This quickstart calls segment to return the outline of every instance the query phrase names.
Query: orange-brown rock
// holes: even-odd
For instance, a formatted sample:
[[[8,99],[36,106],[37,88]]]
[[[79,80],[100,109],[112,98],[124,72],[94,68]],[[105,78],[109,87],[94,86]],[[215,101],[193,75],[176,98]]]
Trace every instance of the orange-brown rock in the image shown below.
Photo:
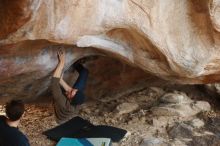
[[[174,81],[180,83],[188,83],[193,84],[219,82],[220,76],[220,0],[140,0],[110,0],[106,1],[102,0],[95,0],[91,1],[87,0],[65,0],[61,1],[57,0],[23,0],[13,1],[1,0],[0,3],[0,46],[1,61],[0,61],[1,89],[5,87],[3,81],[7,86],[12,80],[11,84],[20,84],[19,78],[29,76],[34,79],[43,80],[45,76],[49,76],[56,64],[56,50],[54,45],[64,45],[69,51],[67,61],[69,65],[79,58],[84,56],[99,55],[104,55],[110,58],[107,62],[114,60],[119,60],[159,77],[168,80]],[[41,91],[46,88],[41,86],[44,89],[35,89]],[[117,70],[116,68],[109,68],[107,69]],[[137,72],[142,74],[142,70]]]

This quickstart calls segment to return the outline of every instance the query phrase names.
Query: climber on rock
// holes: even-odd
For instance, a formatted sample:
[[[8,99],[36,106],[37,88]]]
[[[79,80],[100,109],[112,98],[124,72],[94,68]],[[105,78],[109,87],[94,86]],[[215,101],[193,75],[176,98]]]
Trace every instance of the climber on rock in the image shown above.
[[[79,63],[74,63],[73,66],[77,71],[79,75],[75,83],[72,87],[70,86],[63,80],[62,75],[65,63],[65,53],[63,50],[59,50],[57,54],[58,58],[58,64],[54,72],[51,85],[54,103],[54,107],[56,118],[57,123],[61,123],[66,121],[70,119],[76,115],[77,111],[77,106],[83,103],[85,99],[84,91],[86,84],[88,76],[88,70]],[[65,91],[65,93],[62,92],[62,87]]]

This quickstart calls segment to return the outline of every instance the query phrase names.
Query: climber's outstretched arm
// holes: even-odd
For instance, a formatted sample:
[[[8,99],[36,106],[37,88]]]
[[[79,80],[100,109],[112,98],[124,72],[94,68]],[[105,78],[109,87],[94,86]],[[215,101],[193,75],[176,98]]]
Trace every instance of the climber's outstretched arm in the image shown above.
[[[59,50],[57,54],[58,58],[58,62],[59,61],[53,75],[53,77],[58,78],[60,78],[62,74],[63,69],[65,64],[65,52],[63,50]]]
[[[57,54],[58,58],[58,62],[59,61],[55,70],[53,76],[51,84],[51,86],[53,97],[56,103],[61,107],[65,107],[66,103],[66,96],[63,95],[59,82],[60,82],[60,80],[64,66],[65,62],[65,54],[61,49],[60,52],[59,50]]]
[[[66,92],[70,92],[72,89],[63,79],[61,75],[60,81],[61,82],[59,82],[62,87],[63,87]]]

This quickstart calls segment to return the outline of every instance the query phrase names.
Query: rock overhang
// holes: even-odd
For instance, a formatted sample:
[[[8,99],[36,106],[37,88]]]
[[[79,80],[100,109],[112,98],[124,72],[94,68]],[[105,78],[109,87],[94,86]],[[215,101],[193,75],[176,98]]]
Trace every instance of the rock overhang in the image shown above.
[[[1,20],[0,48],[1,58],[1,80],[6,82],[11,78],[17,75],[38,71],[45,76],[49,75],[52,71],[56,64],[56,46],[68,47],[68,66],[75,61],[80,58],[93,55],[107,56],[124,62],[134,67],[140,68],[146,72],[167,80],[185,84],[198,84],[218,82],[220,79],[220,64],[219,60],[220,38],[218,15],[220,4],[219,0],[205,1],[173,1],[175,0],[163,1],[137,1],[133,0],[119,1],[112,0],[108,1],[97,0],[92,2],[87,0],[81,1],[61,1],[53,0],[45,1],[39,0],[35,1],[21,0],[20,3],[12,2],[7,2],[3,0],[0,5],[2,7]],[[14,11],[20,10],[19,17]],[[13,8],[17,8],[12,12],[8,11]],[[37,74],[39,80],[42,77]]]

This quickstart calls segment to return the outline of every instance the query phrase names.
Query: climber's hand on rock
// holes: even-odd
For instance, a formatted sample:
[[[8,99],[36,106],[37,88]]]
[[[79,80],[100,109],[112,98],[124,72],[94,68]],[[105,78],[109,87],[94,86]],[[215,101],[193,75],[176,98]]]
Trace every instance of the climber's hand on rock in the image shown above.
[[[59,51],[57,52],[59,63],[60,63],[64,64],[65,62],[65,51],[63,49],[59,49]]]

